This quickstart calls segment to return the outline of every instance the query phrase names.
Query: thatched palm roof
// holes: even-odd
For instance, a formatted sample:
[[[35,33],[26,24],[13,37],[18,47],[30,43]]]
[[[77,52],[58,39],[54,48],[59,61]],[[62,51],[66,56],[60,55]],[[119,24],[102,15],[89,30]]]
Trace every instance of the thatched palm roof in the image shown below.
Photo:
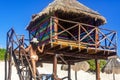
[[[55,13],[56,15],[56,12],[58,17],[64,16],[63,17],[63,18],[67,16],[67,18],[71,17],[72,18],[70,19],[75,18],[80,18],[80,20],[86,17],[88,18],[86,19],[90,18],[95,20],[93,21],[97,21],[99,24],[97,25],[100,25],[106,23],[106,19],[97,12],[91,9],[80,3],[76,0],[54,0],[53,2],[48,5],[48,6],[39,13],[34,16],[31,22],[35,22],[35,21],[43,16],[53,14],[51,13]],[[70,16],[74,16],[72,17]]]
[[[87,61],[81,61],[83,62],[74,63],[76,64],[72,65],[72,69],[75,71],[77,71],[81,70],[85,71],[89,70],[90,66]],[[61,69],[64,70],[68,70],[68,65],[62,65]]]
[[[50,14],[48,13],[56,11],[61,10],[65,12],[68,12],[69,14],[69,12],[81,14],[80,13],[96,18],[100,18],[100,19],[104,21],[102,22],[105,22],[105,18],[98,13],[99,12],[94,11],[91,9],[80,3],[76,0],[55,0],[47,6],[43,11],[38,14],[38,16],[37,16],[32,20],[34,20],[40,16],[44,15],[45,14]]]
[[[83,61],[81,62],[75,63],[74,67],[73,65],[72,68],[74,71],[77,71],[81,70],[85,71],[89,70],[90,66],[88,62],[87,61]]]
[[[118,58],[113,58],[108,60],[107,64],[103,67],[102,72],[104,72],[109,74],[113,73],[116,74],[120,74],[120,58],[116,57]]]

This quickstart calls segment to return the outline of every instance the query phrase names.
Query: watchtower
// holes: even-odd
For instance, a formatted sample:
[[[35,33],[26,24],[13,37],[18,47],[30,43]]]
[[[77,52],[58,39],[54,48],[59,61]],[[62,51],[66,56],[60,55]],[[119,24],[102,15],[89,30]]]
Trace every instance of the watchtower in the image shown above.
[[[69,64],[69,65],[73,64],[76,62],[78,62],[91,59],[95,59],[97,68],[98,69],[97,74],[99,74],[99,67],[97,59],[107,59],[108,57],[116,55],[117,51],[116,32],[111,30],[101,28],[100,26],[106,23],[106,19],[97,12],[91,9],[80,3],[76,0],[55,0],[51,3],[44,9],[39,13],[32,16],[32,20],[31,21],[27,27],[27,29],[29,32],[29,36],[30,40],[34,37],[35,37],[40,41],[39,45],[42,45],[44,42],[46,46],[45,47],[44,53],[46,53],[42,56],[38,56],[42,59],[40,61],[48,63],[53,63],[53,72],[56,76],[57,74],[57,63],[65,64]],[[69,74],[68,73],[69,79],[70,80],[70,74]],[[99,76],[97,76],[97,80],[99,80]],[[70,71],[69,69],[69,72],[70,73]],[[69,67],[70,70],[70,68],[70,66]]]

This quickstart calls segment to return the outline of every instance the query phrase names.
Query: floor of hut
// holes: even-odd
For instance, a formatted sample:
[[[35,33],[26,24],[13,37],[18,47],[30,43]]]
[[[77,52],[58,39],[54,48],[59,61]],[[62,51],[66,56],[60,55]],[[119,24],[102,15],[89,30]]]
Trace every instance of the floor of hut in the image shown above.
[[[49,44],[52,44],[51,48],[52,47],[56,47],[56,51],[57,49],[56,45],[57,46],[60,45],[60,47],[59,48],[64,50],[64,48],[69,47],[71,47],[68,49],[72,50],[76,49],[77,50],[78,49],[80,51],[85,50],[90,54],[96,54],[101,52],[102,53],[108,53],[108,54],[112,53],[116,53],[116,51],[115,50],[105,49],[100,48],[96,48],[92,46],[88,46],[84,44],[86,43],[81,43],[81,45],[79,45],[76,41],[66,40],[61,39],[57,39],[57,40]],[[66,50],[66,49],[65,48],[65,50]]]

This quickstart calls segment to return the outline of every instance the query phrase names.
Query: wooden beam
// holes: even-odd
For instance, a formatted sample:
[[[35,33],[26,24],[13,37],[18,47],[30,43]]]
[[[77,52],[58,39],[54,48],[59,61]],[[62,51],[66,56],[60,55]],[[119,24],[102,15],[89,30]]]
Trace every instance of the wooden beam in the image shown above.
[[[100,61],[97,59],[95,59],[96,71],[96,80],[100,80]]]
[[[64,58],[59,55],[58,57],[62,60],[61,61],[67,65],[68,64]]]
[[[78,51],[80,50],[78,48],[71,48],[73,49],[66,51],[69,53],[76,53],[74,52]]]
[[[78,58],[82,58],[93,59],[107,59],[107,56],[105,56],[94,54],[82,53],[70,53],[72,54],[67,53],[63,53],[64,56],[74,57]]]
[[[56,36],[53,38],[58,39],[58,35],[57,37],[58,31],[58,18],[56,18],[58,17],[54,18],[54,31]]]
[[[95,31],[95,28],[93,28],[92,31],[91,29],[89,33],[82,25],[81,28],[86,32],[84,33],[88,33],[79,41],[81,41],[87,37],[88,37],[94,42],[95,42],[93,38],[92,38],[90,34]]]
[[[86,34],[80,41],[81,41],[87,37],[88,37],[94,42],[95,42],[93,38],[92,38],[90,34],[95,31],[96,28],[93,28],[89,33],[85,28],[85,27],[81,25],[81,27],[84,31]]]
[[[67,47],[63,47],[59,49],[57,50],[59,51],[66,51],[70,50],[70,46],[65,46]]]
[[[51,50],[49,51],[55,51],[59,49],[60,49],[61,45],[53,45],[53,47],[46,48],[47,51]]]
[[[75,25],[70,27],[66,29],[62,26],[63,25],[58,24],[59,27],[63,29],[64,30],[60,32],[56,35],[59,35],[63,33],[63,32],[67,32],[70,36],[71,34],[72,39],[73,37],[75,41],[77,41],[77,37],[76,39],[75,36],[68,30],[74,29],[72,28],[78,27],[79,24],[75,24]]]
[[[71,66],[69,61],[68,64],[68,80],[71,80]]]
[[[59,53],[59,55],[69,57],[81,58],[94,59],[107,59],[108,56],[99,55],[95,54],[82,53],[75,53],[77,54],[73,53],[75,52],[71,53],[61,52],[63,53]],[[54,55],[53,52],[44,52],[47,54]]]
[[[57,72],[57,54],[54,55],[53,68],[53,76],[55,79],[56,80]]]

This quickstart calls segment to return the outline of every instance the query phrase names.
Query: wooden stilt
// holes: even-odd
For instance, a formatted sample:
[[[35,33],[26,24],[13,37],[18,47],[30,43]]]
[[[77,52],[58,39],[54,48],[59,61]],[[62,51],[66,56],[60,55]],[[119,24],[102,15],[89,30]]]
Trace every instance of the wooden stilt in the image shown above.
[[[10,52],[8,64],[9,65],[8,70],[8,80],[11,80],[12,70],[12,58],[13,48],[13,44],[12,42],[12,47],[10,48]]]
[[[57,54],[54,55],[53,68],[53,76],[55,80],[56,80],[57,74]]]
[[[5,80],[7,80],[7,71],[8,73],[7,67],[8,65],[7,64],[8,52],[8,47],[9,43],[8,45],[9,39],[9,34],[7,32],[6,43],[6,47],[5,60]]]
[[[11,75],[12,71],[11,68],[12,70],[11,60],[12,62],[11,57],[10,55],[9,57],[8,66],[9,64],[8,71],[8,80],[11,80]]]
[[[113,73],[113,80],[115,80],[115,73]]]
[[[68,65],[68,80],[71,80],[71,66],[69,62]]]
[[[95,33],[95,45],[96,43],[95,48],[96,48],[95,51],[97,54],[97,49],[99,46],[99,44],[97,44],[99,41],[99,37],[98,28],[96,28]]]
[[[100,63],[98,59],[95,59],[96,69],[96,80],[100,80]]]
[[[75,80],[77,80],[77,71],[75,71]]]

